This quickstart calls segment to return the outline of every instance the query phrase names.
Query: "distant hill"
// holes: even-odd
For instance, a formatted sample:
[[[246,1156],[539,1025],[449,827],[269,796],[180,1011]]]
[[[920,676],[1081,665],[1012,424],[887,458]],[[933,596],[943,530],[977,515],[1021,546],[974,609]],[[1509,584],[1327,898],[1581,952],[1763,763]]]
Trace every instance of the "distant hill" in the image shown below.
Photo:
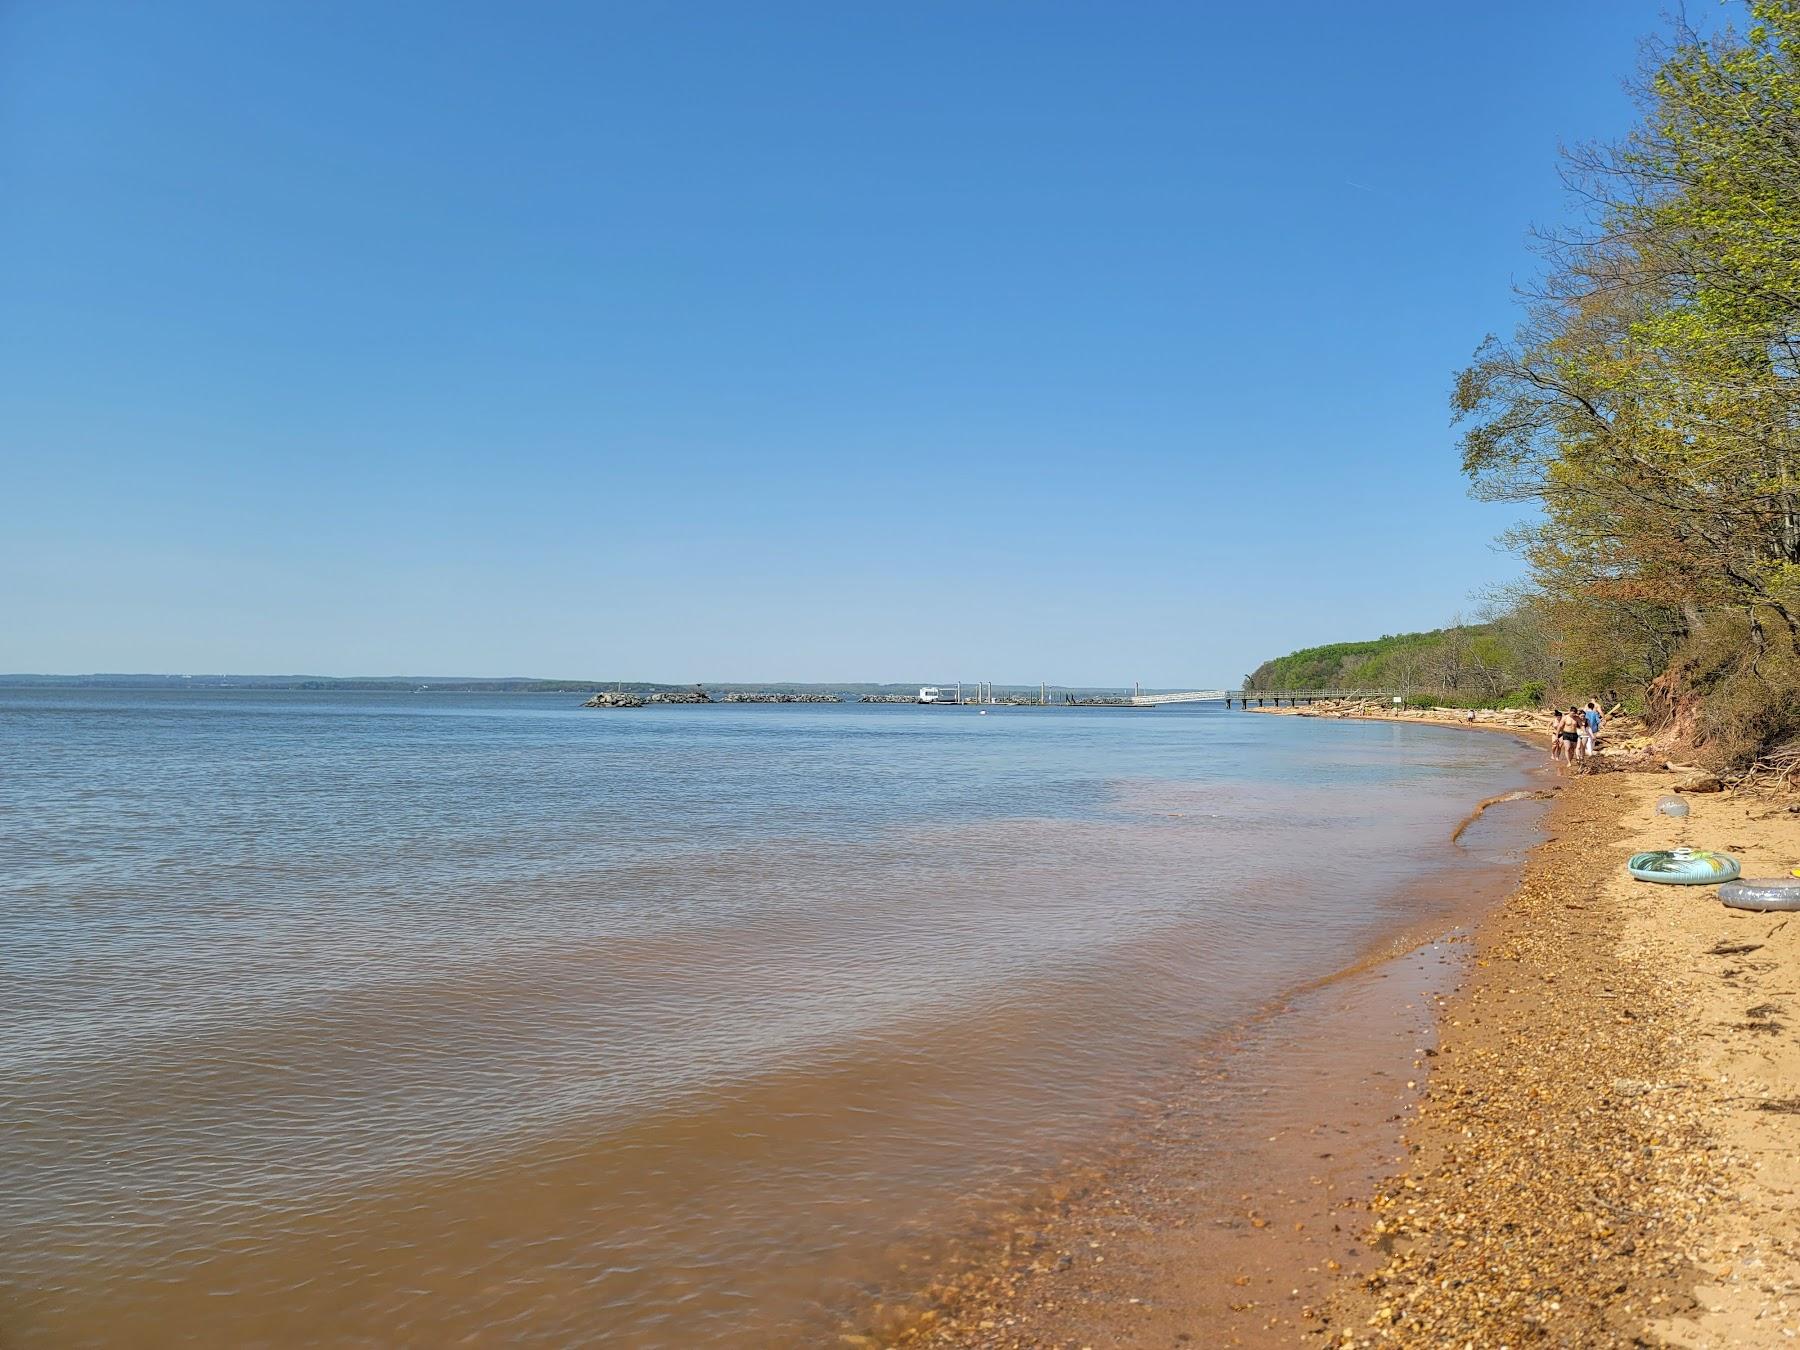
[[[1522,670],[1520,635],[1504,622],[1465,625],[1306,648],[1266,661],[1245,678],[1245,688],[1257,690],[1366,689],[1447,696],[1447,702],[1530,704],[1543,699],[1543,684],[1519,678]]]

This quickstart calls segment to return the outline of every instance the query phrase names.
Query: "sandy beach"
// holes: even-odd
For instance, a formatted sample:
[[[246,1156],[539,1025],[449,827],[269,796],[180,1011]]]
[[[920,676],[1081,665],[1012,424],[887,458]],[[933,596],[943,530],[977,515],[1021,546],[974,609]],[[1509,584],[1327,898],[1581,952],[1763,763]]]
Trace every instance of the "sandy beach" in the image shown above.
[[[1784,875],[1800,861],[1800,808],[1784,797],[1692,793],[1686,820],[1657,815],[1654,803],[1687,774],[1647,769],[1644,737],[1620,723],[1606,771],[1564,777],[1520,884],[1466,934],[1448,934],[1296,1001],[1283,1016],[1326,1013],[1335,1037],[1314,1065],[1262,1090],[1272,1128],[1260,1156],[1209,1157],[1194,1104],[1174,1099],[1155,1106],[1172,1124],[1133,1156],[1073,1179],[1038,1212],[1014,1214],[987,1254],[939,1282],[931,1309],[877,1336],[846,1332],[844,1342],[988,1346],[1355,1345],[1779,1347],[1800,1338],[1800,1047],[1790,1027],[1800,1005],[1793,967],[1800,922],[1725,909],[1712,887],[1652,886],[1632,880],[1622,865],[1632,851],[1685,844],[1733,852],[1749,877]],[[1406,717],[1530,737],[1540,718],[1436,710]],[[1411,1048],[1404,1082],[1383,1072],[1402,1041]],[[1303,709],[1282,715],[1393,716],[1387,713]],[[1203,1219],[1226,1193],[1236,1203],[1227,1219]],[[1337,1092],[1321,1116],[1317,1093]]]
[[[1786,875],[1800,849],[1800,819],[1783,799],[1695,795],[1686,822],[1656,815],[1653,804],[1676,780],[1674,773],[1576,777],[1565,786],[1552,816],[1553,837],[1535,852],[1522,888],[1482,929],[1475,975],[1448,1007],[1439,1056],[1409,1139],[1410,1163],[1371,1202],[1371,1237],[1390,1258],[1362,1287],[1341,1292],[1322,1331],[1347,1343],[1755,1346],[1787,1344],[1800,1330],[1793,1189],[1800,1176],[1800,1059],[1787,1017],[1799,1003],[1792,966],[1800,929],[1785,917],[1726,910],[1711,887],[1658,887],[1632,881],[1622,863],[1633,850],[1685,842],[1732,851],[1750,876]]]
[[[1622,864],[1633,851],[1684,844],[1729,851],[1749,877],[1784,876],[1800,859],[1800,805],[1768,794],[1691,793],[1685,820],[1658,815],[1654,803],[1690,777],[1684,768],[1651,769],[1643,729],[1623,723],[1603,764],[1634,771],[1568,776],[1519,889],[1479,927],[1473,975],[1445,1009],[1427,1086],[1407,1136],[1408,1167],[1387,1180],[1369,1203],[1366,1236],[1387,1262],[1360,1281],[1340,1285],[1319,1318],[1318,1337],[1342,1344],[1752,1347],[1790,1344],[1800,1333],[1800,1235],[1792,1200],[1800,1177],[1800,1053],[1786,1018],[1800,1003],[1793,962],[1800,929],[1783,914],[1751,914],[1719,905],[1714,887],[1657,887],[1632,880]],[[1427,710],[1399,715],[1473,729],[1532,735],[1531,715]],[[1392,717],[1391,713],[1338,708],[1313,715]]]

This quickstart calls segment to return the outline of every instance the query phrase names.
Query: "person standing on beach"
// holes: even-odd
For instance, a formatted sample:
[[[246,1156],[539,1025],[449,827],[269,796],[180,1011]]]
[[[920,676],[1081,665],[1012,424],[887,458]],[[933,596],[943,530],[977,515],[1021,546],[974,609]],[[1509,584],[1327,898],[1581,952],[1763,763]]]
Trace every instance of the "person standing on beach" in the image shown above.
[[[1553,740],[1552,759],[1559,763],[1574,764],[1579,741],[1578,725],[1579,720],[1575,707],[1567,710],[1557,709],[1554,714],[1552,729]]]
[[[1576,708],[1573,706],[1560,718],[1558,738],[1562,745],[1563,758],[1571,767],[1576,762],[1580,741],[1580,733],[1579,728],[1585,725]]]
[[[1581,736],[1581,756],[1585,759],[1590,758],[1594,755],[1602,718],[1595,702],[1590,699],[1581,715],[1581,725],[1579,729]]]

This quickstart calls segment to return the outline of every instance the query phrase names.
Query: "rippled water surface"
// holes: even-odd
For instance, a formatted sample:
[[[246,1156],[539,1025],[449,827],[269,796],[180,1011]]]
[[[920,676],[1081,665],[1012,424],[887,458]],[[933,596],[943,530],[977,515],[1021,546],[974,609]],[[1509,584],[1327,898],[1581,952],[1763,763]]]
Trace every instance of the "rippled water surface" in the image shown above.
[[[1510,741],[1449,731],[1172,708],[1149,711],[750,705],[586,712],[565,695],[0,693],[0,1345],[243,1343],[746,1345],[803,1343],[878,1280],[906,1242],[1079,1150],[1117,1121],[1120,1099],[1292,988],[1341,968],[1397,929],[1456,909],[1460,875],[1493,863],[1493,846],[1451,850],[1447,833],[1475,799],[1519,784],[1527,755]]]

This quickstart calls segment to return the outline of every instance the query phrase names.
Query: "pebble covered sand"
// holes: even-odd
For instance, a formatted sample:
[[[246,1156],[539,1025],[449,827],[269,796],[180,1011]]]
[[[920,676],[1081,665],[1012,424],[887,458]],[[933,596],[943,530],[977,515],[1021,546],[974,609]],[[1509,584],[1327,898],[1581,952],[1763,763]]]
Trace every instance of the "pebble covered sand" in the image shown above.
[[[1639,773],[1582,776],[1569,782],[1518,894],[1486,924],[1475,976],[1449,1007],[1443,1041],[1411,1138],[1411,1164],[1371,1201],[1371,1237],[1389,1256],[1385,1266],[1332,1302],[1326,1339],[1355,1345],[1780,1346],[1800,1336],[1800,1227],[1791,1208],[1800,1150],[1800,1058],[1786,1015],[1800,1009],[1800,921],[1725,909],[1713,887],[1653,886],[1631,880],[1622,865],[1635,849],[1690,844],[1733,852],[1752,876],[1784,875],[1800,861],[1800,818],[1783,798],[1694,796],[1685,822],[1656,815],[1653,805],[1677,776]]]

